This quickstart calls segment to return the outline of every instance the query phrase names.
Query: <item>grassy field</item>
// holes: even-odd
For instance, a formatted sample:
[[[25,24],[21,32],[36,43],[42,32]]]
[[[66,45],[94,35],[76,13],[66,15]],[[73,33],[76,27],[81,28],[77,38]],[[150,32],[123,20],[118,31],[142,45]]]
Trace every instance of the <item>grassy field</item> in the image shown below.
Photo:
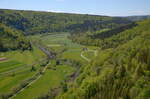
[[[12,61],[8,61],[2,62],[0,64],[0,73],[2,73],[16,68],[20,66],[21,65],[23,65],[23,63],[16,61],[10,60]]]
[[[64,65],[58,65],[54,68],[56,69],[47,69],[43,76],[37,81],[22,92],[15,97],[13,98],[16,99],[35,99],[42,95],[46,93],[51,89],[49,88],[55,88],[59,86],[60,84],[66,77],[74,72],[74,68],[70,66]],[[53,67],[53,65],[50,66]]]
[[[68,38],[69,34],[70,33],[61,33],[57,34],[59,33],[53,34],[55,33],[51,33],[44,35],[40,35],[32,36],[31,38],[35,40],[35,39],[41,42],[46,46],[50,48],[51,50],[56,51],[57,54],[61,54],[59,56],[59,58],[68,59],[72,60],[79,61],[84,64],[85,63],[87,63],[87,59],[86,61],[82,56],[81,58],[81,54],[84,50],[82,49],[86,48],[90,50],[94,50],[92,51],[86,51],[82,54],[90,60],[94,59],[96,55],[94,54],[96,54],[95,51],[96,51],[100,48],[93,46],[86,46],[78,44],[73,42]]]
[[[40,68],[39,64],[36,67],[37,71],[35,71],[31,72],[31,64],[33,64],[39,61],[46,56],[38,49],[34,47],[34,51],[26,51],[24,52],[16,51],[4,53],[0,53],[0,56],[8,59],[0,62],[0,93],[4,93],[9,91],[26,79],[32,77]],[[51,88],[55,88],[59,86],[60,86],[61,82],[65,80],[69,75],[73,74],[76,68],[72,66],[65,64],[57,65],[53,64],[53,61],[49,61],[52,63],[48,66],[52,69],[47,69],[40,79],[39,79],[34,83],[15,96],[14,99],[34,99],[48,92]],[[81,52],[83,52],[83,48],[89,48],[94,50],[98,48],[96,48],[91,46],[85,46],[74,43],[70,40],[68,38],[69,33],[63,33],[59,34],[38,35],[31,36],[29,37],[33,42],[38,41],[39,42],[51,50],[55,51],[59,57],[56,58],[60,59],[64,59],[77,61],[83,64],[88,62],[86,60],[81,57]],[[90,58],[94,57],[92,52],[88,51],[84,53],[86,57]],[[1,75],[1,73],[3,74],[7,73],[8,71],[11,75]]]
[[[8,60],[2,61],[0,63],[0,93],[6,93],[10,91],[26,79],[30,77],[35,74],[38,70],[40,68],[37,64],[36,66],[35,64],[37,71],[35,71],[31,72],[31,65],[44,58],[45,56],[45,54],[35,47],[34,48],[32,51],[27,51],[23,52],[19,51],[13,51],[4,53],[0,53],[1,58],[2,57],[4,57]]]
[[[48,66],[52,68],[51,69],[47,69],[43,76],[38,80],[30,86],[27,88],[22,92],[18,94],[17,95],[14,99],[34,99],[48,92],[51,88],[55,88],[59,86],[60,86],[61,82],[63,81],[70,75],[75,71],[75,68],[66,64],[57,65],[53,64],[53,61],[50,62],[52,62],[50,66]],[[65,34],[48,35],[44,36],[39,35],[33,36],[30,38],[33,40],[37,40],[41,42],[46,46],[55,51],[58,53],[65,49],[67,49],[64,52],[60,53],[60,57],[58,58],[67,59],[72,59],[78,61],[87,62],[79,56],[82,50],[83,46],[73,43],[67,38],[68,34],[65,33]]]
[[[30,38],[35,39],[39,39],[40,43],[41,42],[48,47],[53,50],[57,52],[57,53],[62,52],[60,56],[61,58],[74,60],[79,61],[84,63],[85,62],[87,61],[85,60],[81,57],[80,56],[80,55],[83,50],[83,48],[87,48],[95,50],[98,48],[91,46],[85,46],[75,43],[73,43],[69,38],[68,40],[69,33],[61,33],[59,34],[54,34],[44,35],[46,36],[40,35],[33,36]],[[93,55],[91,55],[91,52],[89,51],[84,54],[87,56],[90,58],[94,58]],[[93,57],[89,57],[90,56],[91,56]]]

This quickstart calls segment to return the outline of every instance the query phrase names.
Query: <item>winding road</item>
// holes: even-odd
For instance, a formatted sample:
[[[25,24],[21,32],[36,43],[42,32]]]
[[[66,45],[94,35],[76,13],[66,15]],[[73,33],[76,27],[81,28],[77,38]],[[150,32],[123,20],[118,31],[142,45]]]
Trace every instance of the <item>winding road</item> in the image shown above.
[[[86,51],[82,51],[80,55],[83,59],[89,62],[92,60],[83,55],[83,53],[88,52],[93,52],[95,57],[97,56],[97,50],[86,49],[88,50]]]

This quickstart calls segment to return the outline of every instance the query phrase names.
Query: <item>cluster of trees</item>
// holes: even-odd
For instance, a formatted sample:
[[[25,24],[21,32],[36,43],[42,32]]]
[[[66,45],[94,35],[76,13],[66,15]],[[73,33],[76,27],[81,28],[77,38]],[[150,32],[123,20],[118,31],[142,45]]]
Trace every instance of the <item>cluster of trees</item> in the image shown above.
[[[74,84],[70,86],[69,84],[68,86],[68,90],[64,93],[55,98],[58,99],[149,99],[150,97],[150,44],[150,20],[146,20],[144,21],[136,23],[139,25],[134,28],[130,29],[111,37],[112,40],[112,38],[115,40],[110,41],[110,43],[115,42],[119,45],[115,47],[110,49],[105,49],[101,50],[98,56],[88,65],[83,67],[81,71]],[[123,39],[121,40],[125,43],[122,43],[120,39]]]
[[[128,29],[135,27],[137,25],[134,23],[133,23],[123,26],[118,27],[113,29],[102,32],[98,33],[94,35],[92,35],[93,40],[94,39],[98,39],[96,38],[101,39],[103,39],[108,38],[114,35],[116,35]]]
[[[1,23],[0,24],[0,51],[17,50],[15,49],[26,50],[31,50],[32,48],[31,49],[31,45],[29,41],[29,40],[26,39],[22,32],[15,29],[9,27]]]

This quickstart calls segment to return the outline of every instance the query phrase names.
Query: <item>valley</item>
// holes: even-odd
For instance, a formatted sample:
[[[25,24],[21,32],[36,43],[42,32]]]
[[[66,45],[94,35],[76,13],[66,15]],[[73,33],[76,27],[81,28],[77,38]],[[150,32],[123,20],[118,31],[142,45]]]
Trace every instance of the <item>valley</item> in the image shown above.
[[[0,9],[0,99],[149,99],[150,97],[150,27],[150,21],[149,16],[116,17],[95,15],[81,14],[57,13],[52,12],[34,11]]]
[[[55,59],[49,59],[49,64],[47,64],[44,68],[39,66],[38,65],[42,59],[46,58],[46,56],[36,45],[34,50],[33,48],[33,51],[34,55],[32,57],[32,53],[28,52],[21,52],[19,53],[14,51],[6,53],[0,53],[2,54],[10,60],[7,60],[1,61],[1,70],[0,76],[4,79],[0,79],[1,84],[1,86],[3,82],[4,84],[2,88],[1,92],[8,92],[12,90],[16,90],[14,89],[15,87],[13,86],[16,86],[25,80],[35,76],[37,72],[38,72],[43,68],[43,74],[42,74],[38,76],[34,80],[29,83],[23,88],[18,91],[15,95],[11,96],[11,98],[9,99],[19,99],[23,97],[26,99],[27,98],[33,99],[37,98],[46,93],[51,89],[53,89],[59,87],[63,81],[69,79],[69,75],[71,75],[78,70],[75,69],[77,68],[68,63],[63,63],[57,64]],[[94,50],[85,51],[85,53],[82,48],[88,48],[88,46],[84,46],[74,43],[70,40],[68,38],[69,33],[64,33],[60,34],[47,34],[46,36],[42,35],[31,36],[27,37],[34,41],[32,42],[37,42],[44,46],[51,51],[52,51],[59,55],[58,61],[65,60],[70,60],[79,62],[83,64],[84,64],[89,60],[94,59],[95,55],[95,54]],[[19,76],[21,78],[20,79],[17,84],[15,79],[19,80],[18,79]],[[35,67],[35,71],[31,71],[32,67],[33,66]],[[20,61],[18,62],[14,62],[11,60],[15,60]],[[13,87],[8,87],[6,88],[4,87],[9,85]],[[4,83],[9,80],[7,79],[10,79],[9,83]],[[41,55],[37,55],[37,53],[40,54],[41,52]],[[18,60],[18,56],[21,58]],[[83,51],[85,54],[82,55]],[[38,50],[35,53],[34,51]],[[39,59],[36,57],[39,56]],[[5,67],[4,70],[2,67]],[[34,57],[36,58],[34,61]],[[15,56],[11,56],[14,55],[15,53]],[[90,57],[87,56],[91,55],[90,56]],[[10,66],[12,67],[7,67]],[[12,85],[10,84],[13,83]],[[31,96],[32,93],[32,98]]]

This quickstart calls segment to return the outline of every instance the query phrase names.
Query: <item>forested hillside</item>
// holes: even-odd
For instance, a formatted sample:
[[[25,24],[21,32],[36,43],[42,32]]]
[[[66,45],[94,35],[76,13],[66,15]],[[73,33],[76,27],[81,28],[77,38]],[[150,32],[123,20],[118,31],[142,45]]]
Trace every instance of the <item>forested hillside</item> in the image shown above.
[[[105,46],[109,46],[109,49],[106,49],[100,50],[98,56],[91,62],[87,65],[82,68],[81,68],[79,77],[76,79],[75,83],[71,84],[68,84],[67,89],[68,87],[67,91],[62,93],[57,99],[149,99],[150,97],[150,44],[150,20],[144,20],[146,21],[139,22],[138,21],[137,26],[131,29],[124,30],[124,31],[120,33],[107,38],[106,41]]]
[[[129,41],[127,40],[131,40],[137,36],[140,35],[141,31],[147,31],[148,28],[149,30],[149,25],[145,25],[141,26],[142,22],[138,21],[140,22],[135,22],[125,25],[115,28],[111,29],[106,29],[95,31],[89,34],[87,33],[72,33],[71,37],[70,35],[70,40],[71,38],[73,42],[75,42],[86,45],[92,45],[101,47],[102,49],[113,48],[117,47],[118,46],[127,42]],[[132,33],[130,32],[131,30],[132,32]]]
[[[114,46],[112,45],[111,44],[114,42],[109,42],[108,39],[108,38],[112,38],[111,37],[121,33],[122,32],[128,29],[135,28],[133,27],[137,26],[137,23],[134,22],[132,23],[121,26],[113,28],[106,28],[95,31],[89,32],[91,31],[79,32],[75,31],[71,33],[70,40],[71,38],[73,42],[76,42],[80,44],[86,45],[90,45],[99,46],[103,48],[106,48]],[[105,43],[111,43],[109,46],[108,44],[106,45]]]
[[[5,24],[12,27],[22,31],[26,34],[35,34],[39,33],[58,32],[67,32],[76,31],[80,32],[87,31],[94,31],[106,28],[112,28],[131,23],[131,21],[130,21],[125,18],[114,17],[102,16],[94,15],[90,15],[84,14],[86,15],[79,14],[75,14],[59,13],[45,12],[33,11],[15,10],[10,10],[0,9],[0,21]]]
[[[26,39],[22,32],[15,29],[9,27],[1,23],[0,24],[0,51],[17,50],[15,49],[26,50],[30,50],[31,48],[31,46],[29,40]]]

